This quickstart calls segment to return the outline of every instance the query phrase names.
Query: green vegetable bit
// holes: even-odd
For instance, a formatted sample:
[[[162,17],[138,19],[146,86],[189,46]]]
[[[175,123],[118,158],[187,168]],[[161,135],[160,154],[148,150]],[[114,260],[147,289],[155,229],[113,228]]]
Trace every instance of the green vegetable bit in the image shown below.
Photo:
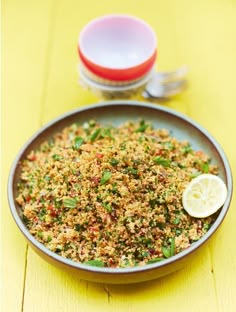
[[[203,163],[201,164],[201,168],[204,173],[209,173],[209,163],[207,162],[208,163]]]
[[[183,146],[181,149],[182,153],[185,154],[192,153],[193,151],[192,147],[189,145],[185,145],[187,146]]]
[[[80,224],[75,224],[75,230],[79,232],[84,230],[85,229],[84,225]]]
[[[162,158],[161,156],[158,156],[154,158],[154,162],[158,164],[158,165],[162,165],[164,167],[170,167],[170,162],[171,164],[170,160]]]
[[[78,203],[77,199],[73,198],[67,198],[63,200],[64,207],[72,209],[77,207],[77,201]]]
[[[106,212],[110,212],[108,213],[112,212],[112,206],[111,205],[107,203],[103,203],[102,206],[108,211]]]
[[[37,234],[38,237],[41,238],[43,237],[43,232],[42,231],[38,231]]]
[[[119,162],[120,161],[114,158],[112,158],[110,162],[110,163],[112,166],[116,166]]]
[[[97,267],[104,267],[104,262],[100,260],[96,259],[94,260],[85,261],[84,264]]]
[[[30,222],[31,223],[29,219],[23,214],[22,216],[22,220],[25,225],[29,226]]]
[[[112,174],[111,173],[109,170],[105,170],[103,173],[100,183],[100,185],[104,185],[111,177]]]
[[[162,252],[165,258],[169,258],[171,256],[170,253],[170,248],[166,247],[162,247]]]
[[[61,156],[57,154],[55,154],[52,156],[53,160],[57,161],[61,160]]]
[[[172,238],[171,241],[170,250],[170,254],[172,257],[175,253],[175,238]]]
[[[97,139],[101,131],[101,128],[97,128],[92,134],[90,138],[90,139],[92,142],[96,140],[96,137]]]
[[[150,264],[162,261],[163,260],[165,259],[160,257],[158,258],[154,258],[148,261],[147,264]]]
[[[171,238],[171,242],[169,247],[165,247],[164,245],[162,248],[162,252],[165,258],[168,258],[174,255],[175,253],[175,238]]]
[[[140,123],[140,127],[135,130],[136,133],[141,132],[145,132],[145,130],[149,127],[148,123],[147,125],[143,119]]]
[[[178,217],[176,217],[173,222],[173,224],[177,225],[178,224],[180,223],[180,218]]]
[[[114,140],[114,138],[111,133],[111,130],[108,128],[102,128],[101,131],[101,135],[103,138],[108,137]]]
[[[83,143],[84,143],[84,139],[81,137],[76,137],[74,141],[74,147],[73,145],[74,149],[78,150]]]

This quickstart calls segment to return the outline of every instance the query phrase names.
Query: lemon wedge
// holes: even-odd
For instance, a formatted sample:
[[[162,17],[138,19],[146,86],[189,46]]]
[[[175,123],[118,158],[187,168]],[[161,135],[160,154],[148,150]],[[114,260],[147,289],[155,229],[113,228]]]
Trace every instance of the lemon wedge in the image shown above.
[[[222,207],[227,197],[227,188],[225,184],[222,179],[215,175],[211,174],[202,174],[192,180],[187,186],[183,193],[182,200],[183,206],[184,208],[190,216],[198,218],[204,218],[209,216],[213,214]]]

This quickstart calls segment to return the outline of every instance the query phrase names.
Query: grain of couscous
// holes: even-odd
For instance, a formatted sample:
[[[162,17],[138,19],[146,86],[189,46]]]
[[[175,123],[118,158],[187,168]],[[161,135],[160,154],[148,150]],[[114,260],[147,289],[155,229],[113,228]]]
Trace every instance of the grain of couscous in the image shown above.
[[[129,267],[157,262],[181,252],[203,236],[208,230],[215,219],[214,215],[204,219],[194,219],[186,213],[182,205],[182,194],[187,184],[197,175],[207,172],[217,174],[217,166],[210,164],[209,156],[201,151],[194,151],[188,141],[180,141],[173,137],[164,129],[153,129],[152,125],[142,120],[138,122],[128,122],[118,127],[104,126],[92,120],[81,125],[73,124],[54,136],[51,140],[43,143],[38,150],[32,151],[22,163],[21,180],[18,185],[17,203],[21,206],[23,220],[33,236],[50,250],[64,257],[81,263],[103,267]]]

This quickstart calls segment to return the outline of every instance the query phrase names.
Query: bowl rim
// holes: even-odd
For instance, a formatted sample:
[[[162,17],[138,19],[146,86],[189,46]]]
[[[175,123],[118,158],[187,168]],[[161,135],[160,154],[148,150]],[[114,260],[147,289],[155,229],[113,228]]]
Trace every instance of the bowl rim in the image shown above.
[[[15,222],[22,233],[35,248],[38,249],[52,259],[67,266],[89,272],[108,274],[108,275],[115,274],[132,274],[140,272],[145,272],[167,266],[174,262],[179,261],[189,254],[193,252],[206,242],[216,231],[223,221],[229,209],[233,191],[233,181],[231,168],[226,155],[220,144],[216,140],[205,128],[191,118],[182,113],[178,112],[173,109],[162,106],[158,104],[154,104],[140,101],[124,100],[114,100],[110,101],[105,101],[98,103],[86,105],[69,111],[59,116],[48,122],[34,133],[24,144],[19,151],[12,164],[8,178],[8,200],[11,213]],[[13,184],[15,171],[24,152],[31,143],[42,133],[51,126],[58,122],[59,122],[66,118],[84,111],[96,108],[101,108],[107,106],[128,106],[135,107],[145,107],[161,111],[181,119],[195,127],[199,131],[210,140],[220,155],[223,161],[227,182],[227,187],[228,191],[227,198],[216,220],[205,235],[185,250],[171,257],[159,262],[142,266],[122,268],[115,268],[97,267],[75,262],[72,260],[60,256],[46,248],[43,244],[37,241],[29,232],[27,228],[24,224],[17,211],[13,191]]]
[[[130,15],[126,14],[108,14],[96,18],[87,23],[82,29],[80,33],[77,46],[79,57],[86,67],[95,74],[104,78],[118,81],[135,79],[142,76],[152,67],[155,62],[157,54],[157,47],[158,41],[155,33],[151,26],[145,21],[135,16]],[[83,45],[84,39],[85,41],[87,31],[95,25],[105,20],[114,19],[118,19],[116,18],[130,20],[140,24],[147,29],[150,34],[152,38],[152,43],[153,47],[147,55],[142,61],[134,65],[118,68],[111,66],[105,66],[100,64],[93,58],[91,58],[87,55]]]

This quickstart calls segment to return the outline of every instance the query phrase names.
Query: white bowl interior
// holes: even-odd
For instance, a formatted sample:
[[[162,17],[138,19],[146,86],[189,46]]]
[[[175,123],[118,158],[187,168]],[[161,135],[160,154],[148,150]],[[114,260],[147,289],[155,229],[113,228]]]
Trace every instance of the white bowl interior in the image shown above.
[[[142,20],[126,15],[108,15],[94,20],[85,26],[80,35],[79,44],[79,48],[83,55],[89,59],[90,61],[103,67],[122,69],[129,67],[134,67],[148,60],[154,54],[157,44],[155,34],[151,27]]]

